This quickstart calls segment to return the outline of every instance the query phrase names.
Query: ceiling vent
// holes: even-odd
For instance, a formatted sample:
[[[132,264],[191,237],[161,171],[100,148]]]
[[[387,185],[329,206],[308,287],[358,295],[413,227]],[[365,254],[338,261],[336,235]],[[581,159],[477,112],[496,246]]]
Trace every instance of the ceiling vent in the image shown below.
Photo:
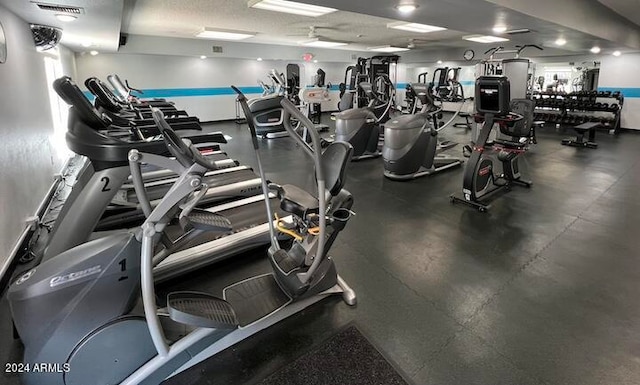
[[[65,5],[52,4],[33,2],[36,5],[42,10],[54,12],[59,13],[64,13],[77,15],[84,14],[84,9],[80,7],[67,6]]]
[[[48,50],[57,46],[62,36],[62,30],[54,27],[35,24],[31,24],[31,29],[34,41],[36,48],[40,51],[44,51]]]
[[[524,29],[517,29],[506,31],[505,34],[514,35],[520,34],[524,34],[532,32],[530,29],[522,28]]]
[[[215,53],[223,53],[223,47],[221,46],[212,46],[212,52]]]

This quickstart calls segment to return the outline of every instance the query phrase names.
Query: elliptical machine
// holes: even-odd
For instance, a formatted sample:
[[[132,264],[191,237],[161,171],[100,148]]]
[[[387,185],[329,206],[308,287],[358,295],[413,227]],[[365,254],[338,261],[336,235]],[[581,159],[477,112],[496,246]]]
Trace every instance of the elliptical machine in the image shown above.
[[[463,160],[439,153],[438,146],[438,133],[445,127],[437,120],[442,108],[435,106],[428,85],[419,83],[412,83],[411,87],[416,97],[422,104],[422,108],[419,113],[411,115],[402,115],[393,119],[384,126],[384,143],[382,153],[384,161],[384,177],[396,180],[408,180],[435,173],[461,165]]]
[[[535,102],[528,99],[514,99],[510,101],[510,83],[507,77],[481,76],[476,81],[476,95],[475,100],[478,120],[484,119],[484,123],[464,171],[462,197],[450,195],[451,203],[461,202],[477,209],[481,212],[487,211],[491,207],[484,200],[500,191],[508,190],[513,184],[531,188],[532,182],[521,179],[518,161],[519,156],[525,153],[532,140],[532,127]],[[494,172],[494,161],[486,154],[487,150],[497,151],[497,158],[502,164],[502,174],[496,176]],[[487,142],[495,123],[499,125],[500,133],[509,139],[495,139],[492,143]]]
[[[355,294],[337,273],[334,261],[326,254],[351,215],[352,195],[343,188],[351,147],[345,143],[335,143],[320,154],[319,138],[314,129],[310,130],[315,151],[305,146],[306,154],[314,161],[318,191],[316,196],[291,185],[268,185],[258,152],[258,141],[250,110],[242,93],[234,87],[247,118],[262,180],[272,241],[267,256],[274,271],[235,283],[225,288],[221,298],[206,293],[181,291],[167,294],[166,307],[157,307],[154,283],[154,267],[163,260],[154,254],[155,247],[163,238],[163,229],[176,217],[185,228],[195,228],[201,231],[229,231],[232,226],[226,217],[193,208],[207,187],[202,182],[204,174],[212,166],[194,147],[182,141],[163,120],[162,113],[155,109],[153,115],[175,160],[133,150],[128,154],[134,183],[148,218],[139,231],[125,231],[91,241],[69,250],[27,272],[11,285],[7,295],[16,329],[25,346],[24,359],[26,370],[23,380],[26,385],[111,385],[156,384],[333,294],[340,294],[349,305],[356,304]],[[162,200],[153,210],[146,198],[139,164],[148,162],[171,166],[180,177]],[[274,223],[271,206],[268,201],[269,189],[276,190],[283,210],[291,212],[296,219],[290,224]],[[296,235],[293,244],[286,250],[277,242],[276,227]],[[307,125],[314,127],[287,99],[280,106]],[[294,140],[301,141],[289,124],[284,125]],[[46,363],[48,370],[32,370],[42,363]]]
[[[287,96],[287,87],[286,80],[283,74],[274,69],[269,72],[268,76],[272,84],[270,87],[260,82],[264,91],[262,97],[255,98],[248,100],[249,109],[255,118],[255,126],[257,135],[264,139],[274,139],[289,136],[284,126],[285,118],[284,110],[281,108],[280,103],[282,96]]]
[[[380,82],[386,84],[387,92],[383,94],[379,94],[370,82],[363,82],[358,85],[369,99],[369,103],[367,107],[346,110],[334,115],[336,123],[335,140],[350,143],[353,147],[354,151],[352,160],[358,160],[376,158],[383,154],[380,150],[381,134],[383,134],[381,124],[386,122],[389,118],[389,113],[394,101],[394,90],[393,85],[387,75],[380,75]]]

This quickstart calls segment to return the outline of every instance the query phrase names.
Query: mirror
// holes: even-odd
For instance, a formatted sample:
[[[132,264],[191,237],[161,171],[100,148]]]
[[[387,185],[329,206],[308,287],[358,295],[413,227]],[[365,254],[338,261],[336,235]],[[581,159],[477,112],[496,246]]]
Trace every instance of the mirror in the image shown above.
[[[6,39],[5,37],[3,28],[1,22],[0,25],[0,63],[4,63],[6,60],[6,53],[7,55],[6,48]]]

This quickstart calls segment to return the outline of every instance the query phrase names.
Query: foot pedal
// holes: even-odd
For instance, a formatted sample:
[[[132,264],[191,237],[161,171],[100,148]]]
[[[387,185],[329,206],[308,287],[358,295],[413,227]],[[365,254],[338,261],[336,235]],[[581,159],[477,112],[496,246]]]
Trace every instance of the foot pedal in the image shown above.
[[[469,158],[471,155],[473,151],[471,147],[472,146],[466,145],[463,148],[463,156],[467,158]]]
[[[267,275],[259,276],[239,282],[224,289],[224,298],[233,305],[239,324],[243,327],[271,314],[276,310],[288,304],[291,300],[279,286],[272,273]]]
[[[457,142],[449,141],[443,141],[439,143],[438,144],[438,148],[441,150],[446,150],[454,147],[458,145],[458,143]]]
[[[232,231],[232,224],[226,217],[204,210],[198,209],[194,209],[186,216],[180,218],[180,226],[186,231],[193,229],[205,231],[227,232]]]
[[[172,292],[167,295],[167,307],[170,319],[183,324],[206,328],[225,329],[229,330],[237,328],[238,322],[234,309],[228,302],[224,300],[205,293],[184,291],[186,292]]]

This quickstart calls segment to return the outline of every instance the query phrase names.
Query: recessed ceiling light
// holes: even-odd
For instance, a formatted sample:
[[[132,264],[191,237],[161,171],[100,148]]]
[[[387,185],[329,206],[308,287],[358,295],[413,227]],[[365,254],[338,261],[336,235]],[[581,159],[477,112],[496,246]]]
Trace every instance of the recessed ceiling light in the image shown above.
[[[214,29],[205,27],[202,31],[197,34],[196,33],[196,37],[201,38],[223,40],[242,40],[250,38],[255,36],[255,33],[227,30],[219,29]]]
[[[257,61],[263,61],[263,60],[260,56],[259,58],[258,56]]]
[[[323,48],[329,48],[348,45],[347,44],[349,43],[324,40],[320,40],[319,38],[316,38],[301,42],[300,44],[307,46]]]
[[[90,53],[90,55],[95,56],[99,54],[100,53],[96,50],[92,50],[88,53]]]
[[[284,0],[251,0],[247,3],[249,7],[254,8],[272,11],[294,14],[313,17],[316,17],[324,15],[337,11],[337,9],[307,4]]]
[[[93,45],[92,42],[88,41],[85,41],[81,43],[82,47],[88,48],[89,47]]]
[[[614,56],[618,57],[621,56],[621,52],[619,51],[614,51],[613,53],[613,57]]]
[[[203,60],[207,58],[207,56],[203,55],[202,56],[201,54],[200,59],[204,59]]]
[[[595,54],[597,54],[601,52],[601,51],[600,47],[596,46],[595,46],[593,47],[592,47],[590,51]]]
[[[437,63],[437,64],[441,64],[444,62],[442,60],[438,60]]]
[[[467,36],[464,36],[463,39],[466,40],[481,43],[491,43],[508,41],[509,39],[504,38],[500,37],[491,36],[485,35],[487,36],[479,35],[471,35]]]
[[[507,31],[507,27],[505,26],[496,26],[493,28],[493,32],[498,33],[503,33]]]
[[[557,45],[559,46],[563,46],[568,42],[565,39],[561,38],[560,38],[555,41],[556,46]]]
[[[71,22],[77,19],[77,17],[73,15],[63,14],[56,14],[55,17],[59,20],[63,22]]]
[[[413,3],[409,2],[401,2],[396,8],[400,13],[407,14],[412,12],[416,10],[417,9],[417,5]]]
[[[313,63],[318,63],[318,60],[313,60]]]
[[[413,32],[422,33],[426,33],[439,31],[446,30],[446,28],[435,26],[423,24],[398,21],[398,22],[387,23],[387,28],[391,28]]]
[[[407,48],[395,47],[388,45],[384,45],[386,46],[368,47],[367,50],[377,52],[393,53],[396,52],[408,51],[409,49]]]

